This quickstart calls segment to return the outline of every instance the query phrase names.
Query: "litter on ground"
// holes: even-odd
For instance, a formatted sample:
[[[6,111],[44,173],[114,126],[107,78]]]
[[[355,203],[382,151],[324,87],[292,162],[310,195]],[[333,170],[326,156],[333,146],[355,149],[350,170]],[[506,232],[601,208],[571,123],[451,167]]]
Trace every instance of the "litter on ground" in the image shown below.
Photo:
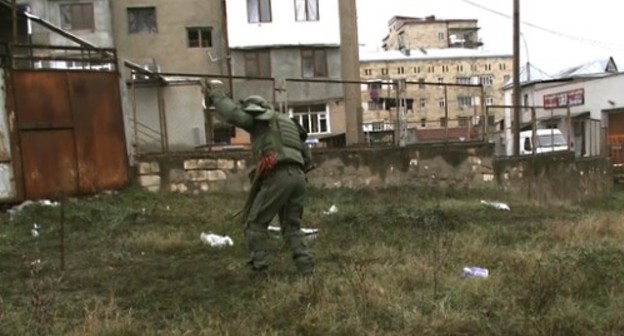
[[[509,211],[511,210],[509,206],[507,204],[499,202],[493,202],[482,200],[481,199],[481,204],[483,204],[487,206],[489,206],[496,209],[505,211]]]
[[[203,243],[208,245],[212,247],[218,247],[233,246],[233,240],[228,236],[222,236],[210,233],[207,233],[203,232],[200,234],[200,238]]]
[[[333,214],[338,212],[338,208],[334,205],[332,205],[328,210],[323,212],[326,215]]]

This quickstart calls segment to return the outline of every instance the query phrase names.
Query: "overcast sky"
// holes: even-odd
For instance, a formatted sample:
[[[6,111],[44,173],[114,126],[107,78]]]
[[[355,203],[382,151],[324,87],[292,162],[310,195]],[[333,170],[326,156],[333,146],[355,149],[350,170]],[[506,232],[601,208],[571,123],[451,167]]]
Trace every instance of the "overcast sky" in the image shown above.
[[[526,45],[521,41],[522,64],[527,62],[527,47],[529,62],[548,73],[553,74],[565,68],[596,60],[613,56],[620,71],[624,71],[624,36],[620,1],[608,0],[576,1],[567,0],[521,0],[521,20],[529,24],[521,24],[521,29]],[[367,49],[380,48],[382,39],[388,32],[387,23],[392,16],[397,15],[423,17],[431,15],[444,19],[479,19],[480,35],[484,43],[484,50],[513,53],[512,35],[513,29],[513,0],[357,0],[358,10],[359,40],[360,44],[365,44]]]

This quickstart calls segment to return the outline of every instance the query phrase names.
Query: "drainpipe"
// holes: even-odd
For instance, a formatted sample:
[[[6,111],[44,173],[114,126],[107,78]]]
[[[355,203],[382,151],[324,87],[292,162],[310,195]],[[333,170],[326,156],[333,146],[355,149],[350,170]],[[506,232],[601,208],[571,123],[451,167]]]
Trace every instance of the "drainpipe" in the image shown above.
[[[228,84],[230,93],[233,99],[234,98],[233,85],[232,72],[231,57],[229,57],[230,53],[228,32],[227,21],[228,23],[227,14],[226,0],[222,0],[222,32],[224,40],[224,50],[225,54],[226,68],[228,79]]]

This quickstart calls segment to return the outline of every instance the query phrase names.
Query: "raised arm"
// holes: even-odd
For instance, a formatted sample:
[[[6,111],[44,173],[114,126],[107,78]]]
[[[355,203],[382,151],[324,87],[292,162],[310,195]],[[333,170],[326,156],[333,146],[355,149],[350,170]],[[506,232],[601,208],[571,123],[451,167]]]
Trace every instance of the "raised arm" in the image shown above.
[[[254,120],[253,116],[243,111],[240,106],[236,104],[233,100],[226,95],[223,90],[221,85],[216,85],[215,81],[211,81],[211,84],[209,88],[209,98],[213,105],[214,105],[217,112],[225,121],[244,130],[249,132],[253,125]]]

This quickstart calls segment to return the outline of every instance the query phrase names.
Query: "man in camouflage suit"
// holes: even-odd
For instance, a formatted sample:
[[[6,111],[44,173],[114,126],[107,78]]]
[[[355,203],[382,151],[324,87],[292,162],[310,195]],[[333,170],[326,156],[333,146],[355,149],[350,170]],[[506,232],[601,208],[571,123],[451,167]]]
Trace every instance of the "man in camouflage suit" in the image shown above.
[[[312,165],[310,152],[304,142],[305,132],[299,125],[285,115],[274,111],[264,98],[257,96],[249,96],[237,104],[224,94],[222,82],[213,80],[207,85],[208,97],[218,113],[225,121],[246,131],[251,135],[251,140],[253,159],[257,163],[252,177],[253,185],[246,209],[243,213],[246,226],[246,237],[251,256],[250,264],[254,272],[266,273],[269,265],[268,236],[268,226],[274,217],[278,214],[283,238],[290,247],[295,264],[302,275],[311,275],[314,270],[314,259],[306,245],[301,225],[306,184],[305,173]]]

